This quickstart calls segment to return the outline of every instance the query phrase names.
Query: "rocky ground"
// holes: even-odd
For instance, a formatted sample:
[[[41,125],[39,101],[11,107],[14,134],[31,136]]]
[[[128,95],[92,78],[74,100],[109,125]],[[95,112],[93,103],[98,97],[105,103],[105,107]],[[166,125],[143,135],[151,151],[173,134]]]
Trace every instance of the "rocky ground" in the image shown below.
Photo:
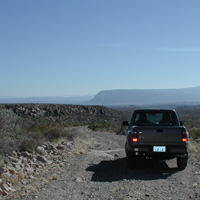
[[[107,123],[116,123],[121,122],[124,115],[122,111],[118,112],[107,107],[101,106],[95,106],[73,105],[51,104],[1,104],[0,109],[12,110],[20,118],[20,122],[27,123],[28,119],[32,125],[47,124],[53,124],[58,123],[56,124],[78,125],[92,124]]]
[[[176,159],[164,162],[157,162],[149,160],[143,160],[138,163],[137,169],[128,169],[126,165],[126,161],[124,149],[125,136],[112,133],[104,132],[92,131],[85,126],[76,127],[76,131],[79,133],[77,138],[72,142],[61,141],[58,147],[55,143],[53,146],[46,144],[33,155],[12,155],[19,161],[14,162],[11,158],[8,162],[4,164],[5,169],[4,173],[17,174],[17,183],[1,180],[1,182],[7,184],[8,190],[11,188],[7,195],[1,195],[2,199],[30,200],[39,199],[43,200],[47,199],[56,200],[74,199],[79,200],[100,199],[104,200],[113,199],[119,200],[124,199],[140,200],[145,199],[153,200],[158,199],[162,200],[171,199],[186,199],[200,199],[200,157],[198,152],[190,153],[187,169],[178,172],[176,165]],[[14,172],[10,169],[6,169],[6,166],[12,163],[21,162],[22,166]],[[25,166],[33,170],[30,174]]]

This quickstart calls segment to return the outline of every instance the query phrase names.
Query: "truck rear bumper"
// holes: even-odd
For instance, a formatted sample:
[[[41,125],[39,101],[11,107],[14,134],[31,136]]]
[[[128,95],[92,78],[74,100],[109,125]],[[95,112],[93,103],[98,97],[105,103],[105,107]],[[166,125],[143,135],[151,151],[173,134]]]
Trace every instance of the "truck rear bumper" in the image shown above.
[[[131,151],[135,155],[141,157],[156,157],[167,158],[171,158],[181,156],[186,156],[188,154],[187,147],[183,146],[166,146],[164,149],[166,150],[162,152],[154,152],[154,146],[135,146],[130,148],[132,149],[128,150]]]

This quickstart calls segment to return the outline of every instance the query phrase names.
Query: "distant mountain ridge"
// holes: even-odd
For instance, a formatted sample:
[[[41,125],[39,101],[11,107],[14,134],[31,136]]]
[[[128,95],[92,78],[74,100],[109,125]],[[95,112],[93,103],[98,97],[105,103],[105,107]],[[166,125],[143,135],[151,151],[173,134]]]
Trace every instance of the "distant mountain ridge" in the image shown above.
[[[170,89],[128,89],[108,90],[100,91],[90,102],[90,104],[99,105],[136,105],[165,104],[169,104],[173,103],[177,104],[181,104],[186,103],[184,104],[193,103],[200,103],[200,87],[194,87],[192,88]]]
[[[105,90],[101,91],[95,95],[78,96],[72,97],[26,97],[22,98],[18,97],[19,98],[11,97],[0,97],[0,103],[3,104],[10,104],[10,103],[14,104],[18,103],[21,104],[25,103],[27,104],[31,103],[36,104],[65,104],[88,105],[102,105],[106,106],[119,105],[152,105],[183,104],[200,104],[200,86],[198,87],[189,88],[173,89],[127,89]]]

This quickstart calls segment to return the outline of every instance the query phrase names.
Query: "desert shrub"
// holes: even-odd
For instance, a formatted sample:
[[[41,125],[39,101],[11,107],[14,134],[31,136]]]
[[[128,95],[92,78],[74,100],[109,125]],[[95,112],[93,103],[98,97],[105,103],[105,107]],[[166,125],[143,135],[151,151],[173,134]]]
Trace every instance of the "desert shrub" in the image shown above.
[[[20,128],[19,125],[19,119],[17,115],[11,110],[6,109],[2,109],[0,113],[0,122],[1,132],[3,131],[10,132],[8,131],[12,132],[15,131]]]
[[[97,124],[92,124],[88,125],[88,129],[89,128],[94,131],[98,130],[103,131],[111,131],[115,132],[116,130],[114,129],[116,129],[114,124],[108,123],[99,123]]]
[[[35,139],[39,143],[48,141],[53,142],[55,142],[62,138],[64,138],[68,140],[73,140],[76,134],[74,130],[73,132],[73,128],[71,128],[64,126],[56,124],[51,124],[47,125],[42,125],[30,128],[25,128],[27,129],[23,130],[25,136],[28,135],[30,136],[28,137]]]
[[[5,155],[10,154],[13,150],[17,150],[17,146],[15,142],[12,138],[8,137],[3,137],[2,139],[1,137],[0,144],[0,153],[1,155]]]
[[[27,131],[23,129],[24,130],[21,130],[18,134],[16,138],[16,141],[18,148],[19,151],[24,151],[33,152],[35,150],[36,146],[41,145],[45,140],[44,136],[39,132],[35,131]]]
[[[66,138],[68,140],[73,140],[75,136],[75,133],[72,131],[70,131],[62,127],[54,127],[50,128],[46,130],[43,132],[44,136],[48,141],[55,142],[62,138]]]
[[[20,128],[18,121],[19,121],[18,117],[13,111],[5,109],[2,109],[0,113],[0,139],[1,137],[0,144],[0,154],[3,155],[11,153],[12,151],[17,149],[16,138],[17,132]]]
[[[54,128],[51,129],[43,131],[45,132],[43,133],[45,138],[49,141],[57,141],[60,137],[61,139],[61,133],[58,129]]]
[[[190,129],[189,132],[190,136],[195,139],[200,139],[200,129],[199,128],[197,129]]]
[[[18,147],[19,151],[24,151],[33,152],[37,146],[38,145],[38,141],[33,138],[30,138],[26,137],[24,138],[23,138]]]

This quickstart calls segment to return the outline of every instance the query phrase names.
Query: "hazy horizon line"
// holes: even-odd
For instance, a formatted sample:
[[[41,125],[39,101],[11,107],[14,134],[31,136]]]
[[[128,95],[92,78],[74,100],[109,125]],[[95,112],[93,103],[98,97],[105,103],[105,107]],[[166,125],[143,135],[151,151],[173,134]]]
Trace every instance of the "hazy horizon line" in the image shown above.
[[[49,96],[0,96],[1,99],[12,98],[72,98],[89,97],[93,97],[100,92],[103,91],[120,90],[168,90],[175,89],[173,90],[184,89],[189,89],[196,88],[200,87],[200,86],[192,86],[194,87],[189,87],[173,88],[145,88],[141,89],[140,87],[140,89],[136,88],[128,89],[122,88],[124,89],[103,89],[98,92],[95,94],[78,95],[70,96],[60,96],[62,95],[56,96],[51,96],[53,95]]]

